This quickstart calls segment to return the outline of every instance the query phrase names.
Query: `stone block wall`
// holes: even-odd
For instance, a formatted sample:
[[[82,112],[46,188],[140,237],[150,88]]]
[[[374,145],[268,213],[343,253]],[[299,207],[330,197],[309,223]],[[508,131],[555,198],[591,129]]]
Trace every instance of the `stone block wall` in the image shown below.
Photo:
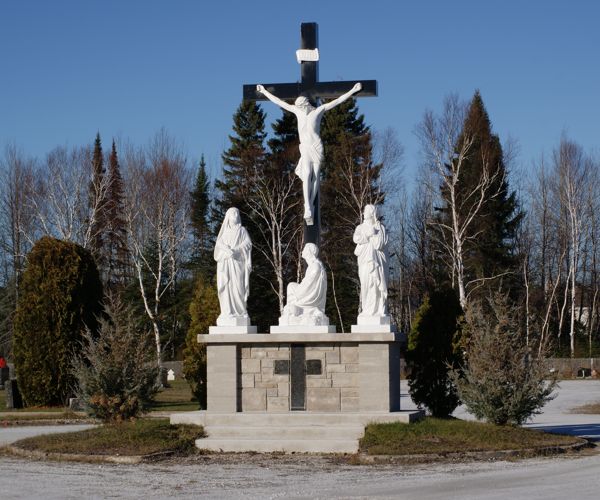
[[[290,345],[271,345],[260,344],[260,345],[240,346],[240,360],[238,378],[238,389],[240,396],[241,412],[256,411],[262,412],[269,411],[277,412],[289,411],[289,387],[290,375],[274,375],[274,360],[290,360]]]
[[[321,374],[306,375],[306,410],[318,412],[359,412],[359,348],[357,343],[337,343],[333,345],[321,344],[309,344],[305,346],[306,360],[321,360]],[[274,373],[275,360],[290,360],[290,344],[252,344],[240,346],[238,373],[238,392],[239,410],[245,412],[279,412],[290,411],[290,374],[278,375]]]
[[[349,344],[344,343],[333,345],[306,345],[306,360],[321,360],[322,374],[306,376],[306,410],[320,412],[351,412],[359,410],[359,373],[358,344]]]

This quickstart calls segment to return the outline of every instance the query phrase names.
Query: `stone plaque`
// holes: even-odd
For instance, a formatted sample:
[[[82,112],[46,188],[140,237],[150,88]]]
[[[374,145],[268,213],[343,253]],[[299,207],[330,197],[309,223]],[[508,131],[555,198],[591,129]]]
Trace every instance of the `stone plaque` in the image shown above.
[[[322,361],[319,359],[313,359],[311,360],[307,360],[306,363],[306,374],[309,375],[321,375],[322,373]]]
[[[274,374],[277,375],[285,375],[289,374],[290,368],[289,370],[290,366],[289,360],[275,360],[274,363]]]

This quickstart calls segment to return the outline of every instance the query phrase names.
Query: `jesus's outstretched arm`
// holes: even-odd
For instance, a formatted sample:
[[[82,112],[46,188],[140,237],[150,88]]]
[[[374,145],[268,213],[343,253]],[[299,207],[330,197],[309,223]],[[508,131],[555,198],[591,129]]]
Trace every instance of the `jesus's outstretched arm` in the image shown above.
[[[295,113],[296,109],[295,106],[291,105],[280,99],[271,93],[266,90],[263,85],[257,85],[257,91],[262,94],[266,97],[272,102],[284,109],[290,112]]]
[[[332,101],[322,105],[318,109],[319,111],[324,110],[322,111],[327,111],[331,109],[345,101],[349,98],[354,94],[362,90],[362,85],[360,82],[355,84],[351,90],[337,98]]]

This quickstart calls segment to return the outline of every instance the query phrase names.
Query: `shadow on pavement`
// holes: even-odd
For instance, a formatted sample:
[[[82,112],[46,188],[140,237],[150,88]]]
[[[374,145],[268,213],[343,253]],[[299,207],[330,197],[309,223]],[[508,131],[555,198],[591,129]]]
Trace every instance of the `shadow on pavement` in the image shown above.
[[[600,441],[600,423],[593,423],[589,424],[558,425],[531,425],[527,428],[541,430],[545,432],[560,434],[571,435],[582,437],[594,442]]]

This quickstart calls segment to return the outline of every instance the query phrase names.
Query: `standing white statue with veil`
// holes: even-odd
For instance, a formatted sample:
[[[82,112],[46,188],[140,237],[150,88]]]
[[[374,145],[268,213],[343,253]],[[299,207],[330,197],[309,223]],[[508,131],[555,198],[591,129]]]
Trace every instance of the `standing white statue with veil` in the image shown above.
[[[314,207],[315,198],[319,188],[319,177],[320,167],[323,160],[323,145],[319,134],[321,122],[324,112],[332,109],[343,102],[362,89],[361,83],[356,83],[351,90],[330,102],[321,105],[316,108],[312,106],[307,98],[303,96],[298,97],[293,105],[287,103],[266,90],[263,85],[257,85],[257,91],[282,108],[296,115],[300,145],[300,160],[294,172],[301,178],[303,185],[304,209],[304,217],[307,225],[313,225]]]
[[[246,309],[246,304],[249,293],[249,277],[251,270],[251,254],[252,244],[247,231],[242,225],[239,210],[235,208],[229,208],[226,213],[216,241],[214,252],[214,258],[217,263],[217,280],[218,296],[220,307],[220,315],[217,320],[217,327],[245,327],[251,324]]]
[[[363,221],[355,230],[353,240],[356,244],[355,253],[357,257],[360,286],[360,313],[358,317],[358,326],[369,325],[376,326],[383,326],[383,328],[375,328],[379,331],[384,330],[389,331],[390,320],[387,313],[388,281],[388,253],[387,249],[388,239],[385,228],[378,218],[376,206],[370,204],[365,206]],[[353,325],[353,330],[361,330]]]

